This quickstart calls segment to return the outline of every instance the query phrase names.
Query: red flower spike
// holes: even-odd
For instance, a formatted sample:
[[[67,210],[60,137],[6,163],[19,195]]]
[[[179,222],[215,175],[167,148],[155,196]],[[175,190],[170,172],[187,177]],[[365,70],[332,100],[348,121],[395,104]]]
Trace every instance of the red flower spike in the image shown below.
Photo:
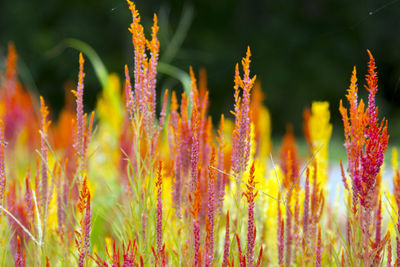
[[[260,250],[256,266],[257,267],[261,266],[262,260],[263,251],[263,247],[261,247]]]
[[[19,236],[17,236],[17,251],[15,257],[15,267],[25,267],[25,253],[21,248],[21,240]]]

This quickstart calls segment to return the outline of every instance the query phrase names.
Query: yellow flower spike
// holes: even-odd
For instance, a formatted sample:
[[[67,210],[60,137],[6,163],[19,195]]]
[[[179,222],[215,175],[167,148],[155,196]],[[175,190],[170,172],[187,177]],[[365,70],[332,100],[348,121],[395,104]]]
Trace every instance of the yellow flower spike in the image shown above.
[[[97,104],[97,113],[101,122],[103,122],[110,126],[113,132],[119,133],[122,123],[122,101],[121,92],[120,87],[121,89],[121,83],[119,77],[115,73],[111,73],[108,78],[108,86],[105,88],[103,88],[102,94]]]
[[[111,237],[107,236],[105,239],[106,247],[107,251],[111,252],[113,247],[113,239]]]
[[[123,122],[123,111],[121,91],[121,85],[119,77],[115,74],[110,74],[108,78],[108,83],[106,88],[103,88],[102,94],[97,103],[97,112],[99,119],[99,128],[97,134],[93,138],[90,145],[94,147],[99,147],[95,155],[95,159],[91,168],[94,170],[98,169],[95,166],[101,165],[102,176],[107,179],[111,180],[115,179],[118,168],[118,162],[120,154],[119,139]]]
[[[266,245],[265,244],[266,249],[265,254],[269,259],[276,259],[278,254],[276,244],[277,240],[276,236],[277,232],[277,207],[278,203],[277,200],[270,198],[265,198],[262,202],[261,210],[264,212],[262,218],[265,218],[265,221],[261,223],[265,226],[263,232],[264,239],[263,241]],[[278,198],[278,194],[280,190],[279,183],[283,184],[282,183],[284,175],[282,171],[278,165],[276,165],[275,168],[269,171],[268,178],[265,184],[265,188],[264,192],[272,196],[273,197]],[[281,203],[281,210],[284,210],[284,207]]]
[[[392,152],[392,168],[394,174],[398,169],[398,152],[396,147],[393,147]]]
[[[332,132],[332,124],[328,121],[330,121],[329,102],[313,102],[311,110],[312,113],[309,124],[310,129],[310,136],[312,144],[312,153],[315,157],[317,164],[317,176],[318,182],[321,182],[322,184],[326,184],[328,179],[328,161],[329,143]]]

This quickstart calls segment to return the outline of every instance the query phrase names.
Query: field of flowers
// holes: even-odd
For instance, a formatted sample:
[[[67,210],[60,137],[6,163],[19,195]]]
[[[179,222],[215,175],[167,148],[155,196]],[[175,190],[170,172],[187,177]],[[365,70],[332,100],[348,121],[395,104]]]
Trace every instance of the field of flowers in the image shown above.
[[[201,69],[198,74],[190,67],[190,84],[180,96],[173,90],[156,91],[159,49],[157,16],[155,15],[150,39],[146,39],[138,11],[133,3],[128,0],[133,20],[129,30],[132,35],[134,66],[126,66],[122,85],[117,74],[103,75],[103,90],[94,111],[89,114],[84,113],[85,56],[80,52],[78,78],[75,88],[67,88],[66,103],[56,122],[50,122],[50,111],[44,99],[32,95],[18,80],[17,53],[13,43],[9,44],[5,71],[0,77],[0,210],[0,266],[270,266],[400,266],[399,214],[400,200],[400,177],[396,148],[391,151],[393,185],[382,181],[384,156],[388,146],[387,120],[379,118],[375,100],[378,84],[375,61],[370,51],[366,54],[369,59],[364,85],[368,93],[368,101],[359,100],[356,68],[354,68],[344,101],[331,104],[331,108],[339,110],[343,118],[346,158],[339,162],[329,161],[329,143],[332,131],[328,102],[313,102],[310,109],[304,112],[304,137],[308,145],[308,157],[300,157],[293,131],[289,125],[278,153],[272,152],[270,118],[260,84],[250,70],[251,54],[249,47],[241,62],[236,65],[232,91],[235,105],[231,109],[233,120],[208,116],[210,101],[205,72]],[[335,189],[329,187],[329,179],[342,179],[343,198],[326,201]],[[329,177],[331,166],[340,166],[341,177]]]

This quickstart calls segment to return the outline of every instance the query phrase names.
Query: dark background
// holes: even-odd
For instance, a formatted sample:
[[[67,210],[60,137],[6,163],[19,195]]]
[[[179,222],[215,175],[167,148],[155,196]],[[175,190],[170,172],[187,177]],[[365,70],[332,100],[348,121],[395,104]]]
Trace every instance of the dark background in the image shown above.
[[[156,12],[160,19],[161,59],[185,71],[192,65],[196,71],[201,67],[206,67],[211,97],[211,113],[216,117],[223,111],[226,116],[233,107],[233,84],[234,66],[245,54],[246,48],[249,44],[253,53],[251,71],[261,80],[263,89],[267,96],[266,103],[272,114],[273,134],[277,136],[283,134],[286,123],[294,123],[296,135],[301,135],[302,110],[314,100],[328,100],[331,104],[331,114],[337,137],[344,135],[338,110],[339,100],[344,98],[348,86],[353,65],[357,66],[359,82],[363,81],[368,60],[366,49],[371,50],[377,62],[379,78],[379,90],[377,100],[381,115],[388,118],[391,141],[400,139],[400,1],[355,1],[341,0],[319,1],[315,0],[297,1],[226,1],[210,0],[188,1],[136,0],[136,4],[148,34],[152,23],[152,15]],[[54,48],[66,38],[76,38],[89,44],[99,55],[110,72],[115,72],[123,78],[123,66],[127,63],[132,67],[133,49],[128,28],[132,18],[125,1],[64,0],[56,1],[0,0],[0,62],[4,58],[8,40],[14,41],[20,56],[20,77],[27,85],[44,96],[57,113],[64,101],[64,85],[67,80],[76,81],[78,72],[78,51],[71,49],[54,52]],[[88,109],[92,109],[101,86],[91,66],[86,64],[85,100]],[[163,58],[164,53],[178,28],[183,41],[175,46],[177,53],[169,58]],[[180,83],[170,78],[161,75],[157,86],[181,90]],[[360,96],[366,97],[365,90],[360,86]]]

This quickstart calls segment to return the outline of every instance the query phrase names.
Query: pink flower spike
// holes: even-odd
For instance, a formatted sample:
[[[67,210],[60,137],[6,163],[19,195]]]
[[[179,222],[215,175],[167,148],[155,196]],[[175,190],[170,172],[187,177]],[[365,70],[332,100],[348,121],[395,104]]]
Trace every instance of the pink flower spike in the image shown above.
[[[162,173],[161,175],[162,169],[162,163],[160,159],[157,174],[156,186],[157,188],[157,214],[156,221],[157,249],[158,257],[162,256],[161,255],[162,245],[162,220],[163,216],[162,209]]]
[[[4,206],[4,196],[6,184],[6,180],[5,161],[5,148],[6,144],[4,136],[4,126],[3,121],[4,120],[0,119],[0,205]]]
[[[321,228],[319,224],[318,225],[318,234],[317,241],[316,252],[315,265],[316,267],[320,267],[322,266],[321,261],[321,252],[322,248],[321,233]]]
[[[229,256],[230,242],[229,225],[229,209],[227,212],[226,218],[226,222],[224,246],[223,262],[222,266],[224,267],[228,266],[229,262]]]

